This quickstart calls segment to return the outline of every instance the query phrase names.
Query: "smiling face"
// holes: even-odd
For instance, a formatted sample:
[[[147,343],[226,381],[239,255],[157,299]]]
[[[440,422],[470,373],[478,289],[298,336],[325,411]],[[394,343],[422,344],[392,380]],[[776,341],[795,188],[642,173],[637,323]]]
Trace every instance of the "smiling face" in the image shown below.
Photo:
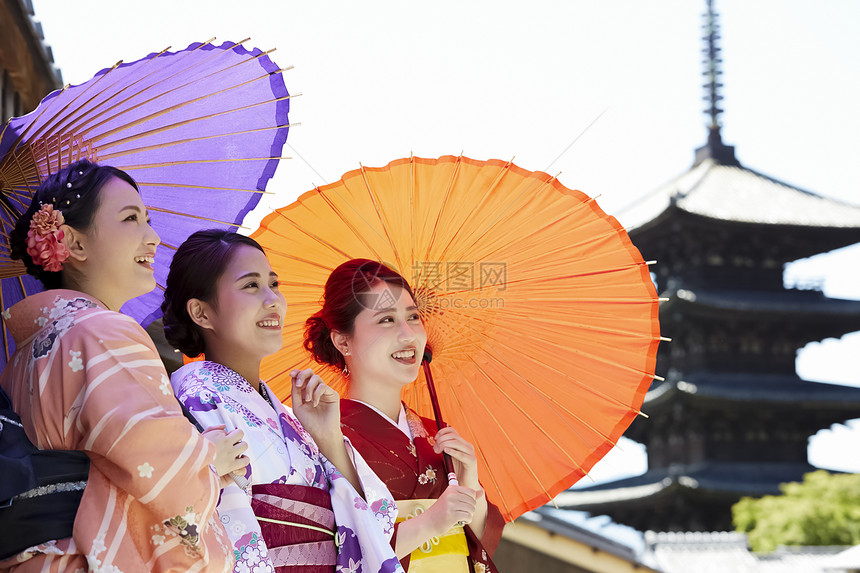
[[[137,190],[125,181],[112,176],[99,191],[99,203],[90,228],[85,232],[76,233],[83,247],[80,260],[71,262],[76,265],[78,273],[83,276],[83,284],[89,285],[86,291],[105,303],[110,309],[117,310],[127,301],[151,291],[156,285],[152,266],[160,239],[149,223],[147,211]]]
[[[282,331],[286,308],[285,298],[279,289],[277,276],[272,269],[264,253],[249,245],[239,245],[235,249],[229,262],[216,284],[215,299],[205,304],[207,321],[202,326],[206,340],[206,355],[220,357],[217,361],[239,371],[240,365],[250,362],[259,362],[262,358],[278,351],[283,346]]]
[[[362,293],[364,308],[356,317],[352,334],[345,339],[349,354],[346,358],[351,374],[352,383],[382,384],[398,392],[403,386],[412,382],[417,378],[427,339],[426,333],[415,302],[408,292],[399,286],[378,280],[368,293]]]

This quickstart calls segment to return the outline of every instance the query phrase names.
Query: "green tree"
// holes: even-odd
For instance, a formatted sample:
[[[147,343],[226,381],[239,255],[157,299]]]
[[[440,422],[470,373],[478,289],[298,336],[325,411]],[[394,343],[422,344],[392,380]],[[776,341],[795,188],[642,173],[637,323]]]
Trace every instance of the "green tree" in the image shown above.
[[[747,533],[751,548],[758,552],[771,552],[781,545],[854,545],[860,543],[860,474],[832,474],[822,469],[804,475],[803,482],[786,483],[780,486],[783,495],[758,498],[743,498],[732,507],[734,525],[737,531]]]

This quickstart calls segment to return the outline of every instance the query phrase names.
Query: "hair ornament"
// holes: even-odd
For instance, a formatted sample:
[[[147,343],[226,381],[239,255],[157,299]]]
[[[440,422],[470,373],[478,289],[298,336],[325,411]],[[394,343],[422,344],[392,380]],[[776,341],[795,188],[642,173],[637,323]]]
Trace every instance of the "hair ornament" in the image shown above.
[[[65,233],[59,227],[64,224],[64,218],[61,212],[57,210],[51,205],[44,205],[34,214],[30,223],[30,229],[27,234],[27,254],[31,256],[33,262],[50,272],[58,272],[62,270],[63,264],[70,256],[70,252],[62,242]]]
[[[71,182],[67,182],[66,185],[67,188],[72,188],[72,184]]]

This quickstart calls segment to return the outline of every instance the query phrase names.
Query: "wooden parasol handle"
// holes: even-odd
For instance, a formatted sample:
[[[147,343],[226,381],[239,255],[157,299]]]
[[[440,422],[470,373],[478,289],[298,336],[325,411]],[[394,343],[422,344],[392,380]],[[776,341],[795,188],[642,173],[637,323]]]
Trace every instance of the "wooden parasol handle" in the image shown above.
[[[429,347],[425,347],[422,363],[428,388],[437,428],[438,431],[447,426],[443,421],[440,409],[430,366],[432,359],[432,351]],[[447,474],[449,485],[459,485],[456,475],[453,470],[453,465],[449,454],[443,452],[443,462],[444,468]]]

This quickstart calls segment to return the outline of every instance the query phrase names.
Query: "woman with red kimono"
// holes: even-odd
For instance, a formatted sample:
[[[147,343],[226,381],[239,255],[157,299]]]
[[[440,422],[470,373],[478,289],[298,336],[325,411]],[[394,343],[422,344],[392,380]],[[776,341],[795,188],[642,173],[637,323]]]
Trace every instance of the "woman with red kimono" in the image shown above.
[[[402,276],[380,263],[364,259],[352,259],[334,270],[325,284],[323,308],[307,320],[304,346],[318,362],[336,367],[348,381],[348,399],[341,400],[341,421],[344,433],[393,494],[398,508],[398,522],[392,544],[405,569],[412,571],[474,571],[480,573],[496,570],[490,558],[500,539],[504,522],[498,509],[487,501],[479,481],[474,447],[449,426],[437,432],[435,422],[420,417],[401,402],[401,389],[417,378],[427,338],[411,288]],[[451,456],[459,485],[448,485],[443,464],[443,452]]]

